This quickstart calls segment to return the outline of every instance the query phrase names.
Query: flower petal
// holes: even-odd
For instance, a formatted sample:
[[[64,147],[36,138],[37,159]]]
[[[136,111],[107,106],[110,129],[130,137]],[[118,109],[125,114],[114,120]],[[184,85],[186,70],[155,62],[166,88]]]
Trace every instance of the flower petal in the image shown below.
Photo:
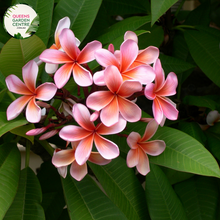
[[[7,120],[11,120],[17,117],[22,111],[25,107],[28,102],[34,97],[31,96],[22,96],[20,97],[11,103],[8,107],[6,112],[7,116]]]
[[[154,120],[152,119],[148,124],[146,127],[144,134],[140,141],[141,142],[147,141],[148,140],[153,137],[153,136],[156,132],[158,128],[158,123]]]
[[[124,40],[130,39],[136,42],[137,43],[138,43],[138,39],[137,35],[133,32],[131,31],[127,31],[124,36]]]
[[[77,62],[80,64],[87,63],[95,59],[95,58],[94,54],[96,50],[101,49],[102,45],[99,41],[93,41],[89,43],[88,43],[83,49],[80,53],[77,58]]]
[[[55,73],[58,68],[58,64],[45,63],[45,69],[46,73],[50,74]]]
[[[137,167],[138,172],[143,175],[146,175],[149,171],[150,173],[149,160],[147,154],[146,154],[139,148],[138,147],[139,154],[138,152],[139,156],[139,161],[136,167]]]
[[[54,81],[56,85],[59,89],[65,86],[65,85],[68,81],[71,75],[71,74],[74,64],[65,64],[57,70],[54,76]]]
[[[97,134],[96,134],[94,138],[94,140],[96,147],[98,151],[101,155],[103,157],[106,159],[111,159],[115,158],[119,155],[119,151],[118,146],[114,143],[104,138]]]
[[[152,109],[154,117],[154,118],[159,125],[161,123],[163,119],[163,114],[164,116],[163,111],[161,105],[158,98],[156,97],[153,101]]]
[[[6,82],[6,84],[9,90],[10,91],[17,94],[28,95],[33,95],[33,94],[21,80],[15,75],[10,75],[8,76],[7,76],[5,80]]]
[[[165,80],[165,76],[163,75],[165,75],[161,65],[160,59],[157,59],[153,66],[153,68],[155,72],[156,76],[155,77],[155,86],[158,91],[163,85]]]
[[[102,157],[99,152],[91,152],[90,156],[88,160],[93,163],[100,165],[105,165],[111,162],[111,160],[108,160]]]
[[[161,154],[165,149],[166,146],[164,141],[160,140],[154,140],[156,141],[152,141],[141,143],[139,143],[144,152],[152,156],[157,156]]]
[[[77,63],[76,63],[73,68],[73,76],[75,81],[79,86],[86,87],[92,85],[93,81],[91,73],[86,69],[82,67],[82,66]]]
[[[29,102],[26,109],[26,117],[27,121],[31,122],[32,123],[36,123],[40,121],[41,117],[41,109],[36,103],[35,98],[32,98]]]
[[[84,178],[88,171],[87,170],[87,164],[85,163],[81,165],[80,165],[75,161],[74,161],[71,166],[70,169],[70,175],[75,179],[78,181],[80,181]]]
[[[23,66],[22,70],[22,74],[24,81],[25,84],[30,91],[34,93],[35,91],[36,81],[38,73],[38,66],[35,61],[32,60],[30,61],[24,66]]]
[[[65,167],[61,167],[57,168],[57,170],[61,177],[62,176],[64,178],[66,178],[67,174],[67,166],[63,166]]]
[[[50,82],[42,84],[38,87],[37,86],[36,93],[36,98],[44,101],[47,101],[53,98],[56,93],[57,89],[57,87],[52,83],[48,83]]]
[[[141,137],[139,133],[135,132],[131,132],[127,138],[127,142],[128,146],[132,149],[136,149],[138,148],[138,144],[137,144],[141,139]]]
[[[97,71],[93,76],[93,80],[96,85],[100,86],[104,86],[105,85],[104,74],[104,70],[100,71]]]
[[[143,63],[147,64],[151,64],[155,62],[158,59],[159,55],[159,50],[158,48],[153,46],[150,46],[140,52],[139,53],[136,60]]]
[[[67,166],[72,163],[75,159],[75,150],[71,149],[64,149],[66,150],[61,150],[57,152],[55,150],[52,158],[52,162],[54,166],[58,167]]]
[[[95,55],[96,60],[100,65],[104,67],[109,67],[107,66],[113,65],[117,67],[118,68],[119,68],[119,64],[117,59],[114,54],[109,51],[105,49],[98,49],[100,50],[96,50]]]
[[[129,151],[127,155],[126,162],[127,162],[127,166],[130,168],[137,166],[138,162],[139,162],[139,158],[138,149],[133,149],[129,150]]]
[[[124,41],[121,46],[120,48],[121,54],[120,58],[121,62],[120,61],[121,67],[121,73],[127,70],[135,60],[138,54],[138,46],[136,42],[130,39]]]
[[[118,96],[119,95],[123,97],[128,97],[132,95],[136,92],[138,92],[142,90],[142,86],[140,82],[138,81],[124,81],[121,86],[118,92]]]
[[[213,126],[215,123],[216,122],[220,119],[220,115],[218,111],[216,110],[212,110],[214,111],[210,111],[208,114],[206,118],[206,121],[208,125]]]
[[[147,99],[148,98],[150,100],[152,100],[156,98],[156,95],[154,91],[155,87],[155,84],[154,83],[150,83],[146,85],[144,91],[144,93]]]

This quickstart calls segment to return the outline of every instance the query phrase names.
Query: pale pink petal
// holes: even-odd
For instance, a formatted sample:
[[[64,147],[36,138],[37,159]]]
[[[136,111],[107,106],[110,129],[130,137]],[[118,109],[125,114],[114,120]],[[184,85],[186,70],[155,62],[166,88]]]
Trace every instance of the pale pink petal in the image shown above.
[[[81,165],[80,165],[75,161],[74,161],[71,166],[70,169],[70,175],[75,179],[78,181],[80,181],[84,178],[88,171],[87,170],[87,164],[85,163]]]
[[[120,116],[119,117],[119,121],[112,126],[108,127],[106,126],[102,123],[99,124],[96,129],[99,134],[102,135],[115,134],[119,133],[125,129],[127,123],[125,119]]]
[[[100,112],[99,111],[95,111],[95,112],[91,114],[90,119],[91,122],[93,122],[98,119],[98,118],[100,114]]]
[[[34,97],[31,96],[22,96],[20,97],[11,103],[8,107],[6,112],[7,116],[7,120],[11,120],[17,117],[22,111],[25,107],[28,102]]]
[[[37,86],[36,93],[36,98],[44,101],[47,101],[53,98],[56,93],[57,89],[57,87],[52,83],[48,83],[50,82],[42,84],[38,87]]]
[[[178,80],[176,74],[172,72],[170,72],[167,77],[164,84],[160,89],[159,92],[157,89],[155,92],[157,95],[162,96],[168,96],[175,95],[176,93],[176,89],[178,84]]]
[[[25,133],[27,134],[25,135],[32,136],[38,135],[46,131],[48,129],[45,127],[40,128],[32,129]]]
[[[117,67],[118,68],[119,68],[119,64],[117,59],[114,54],[109,51],[105,49],[100,49],[96,51],[95,54],[96,61],[102,66],[105,67],[109,67],[107,66],[113,65]]]
[[[109,50],[113,55],[114,53],[114,45],[113,44],[109,44],[108,48],[108,52]]]
[[[114,98],[108,105],[103,108],[100,114],[100,118],[103,124],[107,126],[108,126],[108,127],[113,125],[119,121],[119,109],[117,97],[114,97]]]
[[[121,67],[121,73],[127,70],[135,60],[138,54],[138,46],[136,42],[132,40],[128,39],[129,40],[124,41],[121,46],[120,48],[121,56],[120,55],[121,63],[120,61]]]
[[[104,138],[97,134],[96,134],[94,138],[94,140],[96,147],[98,151],[101,155],[103,157],[106,159],[111,159],[115,158],[119,155],[119,151],[118,146],[114,143]]]
[[[158,123],[154,120],[152,119],[148,124],[146,127],[145,132],[141,140],[139,141],[142,142],[146,141],[148,140],[153,137],[153,136],[156,132],[158,128]]]
[[[161,105],[157,97],[153,100],[153,103],[152,107],[154,118],[159,125],[161,122],[162,122],[164,114],[163,113]]]
[[[132,149],[136,149],[138,148],[138,144],[136,144],[140,141],[141,137],[139,133],[135,132],[131,132],[127,138],[127,142],[128,146]]]
[[[68,81],[71,75],[71,74],[74,64],[65,64],[57,70],[54,76],[54,81],[56,85],[59,89],[65,86],[65,85]]]
[[[129,150],[129,151],[127,155],[126,162],[128,167],[131,168],[137,166],[138,162],[139,162],[139,158],[138,149],[133,149]]]
[[[138,92],[142,90],[142,86],[140,82],[138,81],[124,81],[121,86],[118,92],[118,96],[119,95],[123,97],[128,97],[132,95],[136,92]]]
[[[154,83],[150,83],[146,85],[144,91],[144,93],[147,99],[148,98],[150,100],[152,100],[156,98],[156,95],[154,91],[155,87],[155,84]]]
[[[45,69],[46,73],[50,74],[55,73],[58,68],[59,65],[57,64],[45,63]]]
[[[93,76],[93,80],[96,85],[101,86],[105,86],[104,74],[104,70],[100,71],[97,71]]]
[[[102,157],[99,152],[91,152],[90,156],[88,160],[93,163],[100,165],[105,165],[111,162],[111,160],[108,160]]]
[[[29,88],[28,89],[34,93],[35,92],[36,78],[37,80],[38,70],[38,65],[32,60],[30,61],[24,66],[23,66],[22,70],[22,74],[24,81],[25,85]]]
[[[80,44],[81,43],[79,39],[75,37],[76,45],[78,48]]]
[[[152,141],[140,143],[140,145],[144,152],[152,156],[157,156],[161,154],[165,149],[166,145],[164,141],[160,140],[154,140],[156,141]]]
[[[131,31],[127,31],[124,36],[124,40],[130,39],[136,42],[137,43],[138,43],[138,39],[137,35],[133,32]]]
[[[76,45],[76,42],[74,33],[72,32],[73,31],[67,28],[64,28],[61,32],[59,36],[60,43],[62,48],[66,53],[72,60],[76,60],[77,58],[78,52],[77,54],[78,49]]]
[[[94,123],[90,121],[90,113],[88,109],[85,105],[81,104],[78,103],[73,106],[73,108],[72,112],[75,119],[78,124],[83,128],[88,131],[92,131],[91,132],[95,129]]]
[[[52,158],[52,162],[54,166],[59,167],[66,166],[72,163],[75,159],[75,150],[71,149],[64,149],[66,150],[61,150],[57,152],[55,150]]]
[[[27,121],[31,122],[32,123],[36,123],[40,121],[41,117],[41,108],[36,104],[35,99],[36,98],[32,98],[29,102],[26,109],[26,117]]]
[[[91,135],[87,137],[82,140],[77,147],[76,150],[75,154],[76,162],[80,165],[84,164],[88,159],[90,155],[92,148],[93,144],[94,134],[89,134]]]
[[[47,49],[43,51],[39,57],[41,60],[47,63],[61,64],[64,63],[73,63],[73,61],[66,53],[59,50],[53,49]]]
[[[151,64],[155,62],[158,59],[159,55],[159,50],[158,48],[153,46],[150,46],[140,52],[139,53],[136,60],[143,63],[147,64]]]
[[[82,67],[82,66],[77,63],[76,63],[73,68],[73,76],[75,81],[79,86],[86,87],[92,85],[93,81],[91,73],[86,69]]]
[[[52,130],[44,134],[39,137],[39,140],[45,140],[49,138],[50,138],[58,133],[58,130]]]
[[[114,96],[110,91],[98,91],[96,92],[95,92],[89,95],[86,101],[86,105],[90,108],[94,110],[99,111],[109,104],[112,100],[113,100]]]
[[[137,167],[138,172],[143,175],[146,175],[149,171],[150,173],[149,160],[147,154],[146,154],[139,148],[138,147],[139,153],[138,152],[139,156],[139,161],[136,167]]]
[[[95,54],[95,51],[102,48],[102,44],[98,41],[93,41],[89,43],[83,48],[83,49],[80,53],[77,58],[77,62],[80,64],[88,63],[89,62],[95,59],[94,52]]]
[[[150,66],[145,65],[142,65],[138,66],[125,72],[124,71],[122,75],[124,80],[124,77],[128,77],[134,80],[140,81],[143,84],[147,84],[152,82],[155,78],[155,74],[152,67]]]
[[[63,166],[65,167],[61,167],[57,168],[57,170],[61,177],[62,176],[64,178],[66,178],[67,174],[67,166]]]
[[[206,118],[206,121],[208,125],[213,126],[215,123],[216,122],[220,119],[220,115],[218,111],[216,110],[212,110],[214,111],[210,111],[208,114]]]
[[[161,65],[160,59],[157,59],[153,66],[153,68],[155,72],[156,75],[155,80],[155,86],[157,90],[159,89],[163,86],[164,82],[165,81],[164,72]]]
[[[33,95],[33,94],[21,80],[15,75],[10,75],[8,76],[7,76],[5,80],[6,82],[6,84],[9,90],[10,91],[14,93],[25,95]]]
[[[69,125],[64,127],[60,130],[59,135],[63,140],[70,141],[78,141],[83,139],[91,135],[91,132],[87,131],[84,129],[80,127],[73,125]]]
[[[141,117],[141,113],[142,113],[140,108],[134,103],[128,100],[121,97],[118,97],[119,110],[124,119],[130,122],[135,122],[139,121]]]
[[[166,119],[166,117],[167,116],[163,115],[163,118],[161,122],[160,121],[160,126],[163,127],[165,123]]]

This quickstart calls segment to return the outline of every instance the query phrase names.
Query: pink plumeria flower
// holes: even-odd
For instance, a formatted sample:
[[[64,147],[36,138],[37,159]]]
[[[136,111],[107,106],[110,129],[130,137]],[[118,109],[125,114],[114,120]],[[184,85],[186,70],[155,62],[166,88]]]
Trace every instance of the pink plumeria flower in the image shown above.
[[[52,162],[54,166],[58,168],[58,172],[60,173],[63,178],[65,178],[67,173],[67,166],[71,164],[70,169],[70,174],[75,180],[79,181],[83,179],[87,173],[87,166],[86,162],[81,165],[78,164],[75,157],[77,146],[79,142],[71,142],[72,148],[73,149],[67,149],[63,150],[59,149],[56,149],[52,158]],[[91,152],[91,153],[88,159],[91,162],[100,165],[105,165],[111,162],[111,160],[106,159],[101,156],[100,153],[96,152]]]
[[[70,21],[69,17],[65,17],[61,19],[60,19],[58,23],[54,34],[54,38],[55,42],[50,48],[51,49],[61,50],[62,52],[62,48],[59,39],[59,35],[64,28],[70,28]],[[56,71],[58,68],[58,64],[45,63],[45,71],[50,74],[56,72]],[[77,48],[80,44],[80,41],[76,38],[75,37],[76,43]]]
[[[53,98],[57,91],[57,87],[52,83],[45,83],[41,85],[36,88],[36,81],[38,73],[38,67],[36,63],[32,60],[27,63],[22,69],[22,74],[24,83],[15,75],[9,75],[6,79],[6,83],[8,88],[11,92],[23,95],[14,101],[10,104],[7,110],[7,120],[11,120],[17,117],[22,111],[27,104],[26,113],[26,117],[28,121],[32,123],[36,123],[40,121],[41,117],[41,109],[36,103],[36,99],[42,100],[44,101],[48,101]]]
[[[54,81],[58,88],[62,88],[66,84],[70,77],[71,73],[73,73],[73,77],[76,83],[80,86],[86,87],[92,85],[93,81],[91,73],[81,65],[91,61],[95,59],[94,52],[102,47],[101,43],[97,41],[94,41],[87,44],[81,52],[76,45],[76,40],[74,34],[70,29],[65,28],[60,32],[59,38],[61,46],[64,51],[57,50],[51,49],[47,49],[43,51],[39,58],[46,63],[65,64],[57,70],[54,76]]]
[[[114,54],[108,50],[104,49],[100,49],[95,52],[95,57],[98,63],[102,66],[106,68],[110,65],[113,65],[117,67],[122,76],[123,80],[123,81],[128,80],[134,80],[139,81],[143,84],[147,84],[153,81],[155,77],[155,74],[151,66],[147,65],[140,65],[133,68],[131,68],[132,65],[136,59],[138,55],[138,50],[139,52],[138,46],[136,42],[130,39],[128,39],[122,43],[120,47],[120,51],[116,51]],[[101,86],[105,85],[104,72],[105,70],[101,71],[99,71],[95,73],[93,79],[94,79],[94,83]]]
[[[159,58],[155,63],[153,68],[156,74],[155,83],[149,83],[145,88],[144,93],[147,98],[151,100],[153,100],[153,113],[154,117],[158,124],[161,124],[162,127],[165,121],[165,117],[171,120],[176,120],[178,116],[178,111],[176,108],[176,104],[173,102],[168,98],[165,96],[171,96],[176,94],[176,90],[178,83],[177,77],[175,73],[171,72],[170,72],[165,81],[165,75],[161,65]]]
[[[161,154],[165,149],[166,146],[164,141],[160,140],[147,141],[151,138],[152,138],[156,131],[158,127],[158,125],[155,120],[152,119],[148,124],[146,128],[145,132],[142,138],[141,137],[139,133],[135,132],[130,133],[130,134],[127,139],[128,144],[131,149],[129,151],[127,155],[127,166],[131,168],[136,166],[137,169],[140,174],[145,175],[150,171],[149,162],[149,160],[147,154],[151,155],[152,156],[157,156]]]
[[[84,105],[80,104],[75,104],[73,107],[73,116],[76,121],[81,127],[73,125],[69,125],[62,128],[59,134],[60,137],[65,140],[70,142],[74,141],[80,141],[80,142],[76,149],[75,154],[76,162],[80,165],[84,164],[90,156],[92,149],[94,143],[99,153],[106,159],[111,159],[115,158],[119,155],[119,151],[118,146],[114,143],[106,139],[101,136],[102,135],[116,134],[120,132],[124,129],[126,125],[126,121],[122,119],[114,125],[110,127],[106,127],[102,122],[95,126],[93,122],[90,121],[90,114],[88,109]]]
[[[104,75],[105,83],[109,91],[98,91],[93,93],[89,95],[86,101],[86,105],[90,108],[96,111],[100,111],[100,118],[103,124],[107,126],[111,126],[119,121],[120,115],[126,120],[130,122],[135,122],[141,119],[141,109],[133,102],[127,99],[129,97],[134,93],[142,90],[142,84],[138,81],[123,81],[122,76],[117,68],[117,67],[111,65],[106,68]]]

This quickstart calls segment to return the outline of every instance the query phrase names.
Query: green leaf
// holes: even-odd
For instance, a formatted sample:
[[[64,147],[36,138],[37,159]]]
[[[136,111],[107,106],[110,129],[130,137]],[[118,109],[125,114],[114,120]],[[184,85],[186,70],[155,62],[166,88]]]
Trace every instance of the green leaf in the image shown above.
[[[17,220],[30,220],[28,219],[35,220],[44,220],[45,218],[43,209],[41,205],[40,204],[42,200],[42,195],[40,185],[36,176],[32,170],[28,167],[21,171],[18,189],[17,193],[13,202],[11,206],[8,210],[6,214],[4,219],[7,220],[7,219],[12,220],[10,219]]]
[[[21,162],[21,158],[20,153],[15,143],[14,144],[10,143],[6,143],[0,146],[0,184],[0,219],[4,219],[3,218],[6,212],[10,206],[16,194],[19,180]]]
[[[12,38],[6,43],[2,49],[0,56],[0,69],[4,76],[7,76],[11,74],[14,74],[20,78],[22,78],[22,67],[29,61],[40,55],[41,53],[45,48],[45,46],[41,39],[39,38],[35,35],[34,35],[30,37],[29,38],[20,40]]]
[[[137,16],[132,16],[134,17],[130,17],[118,22],[107,29],[104,34],[97,38],[97,40],[98,40],[103,44],[111,43],[113,40],[125,34],[125,32],[129,30],[132,31],[136,30],[140,27],[149,22],[150,22],[150,16],[145,16],[141,17]]]
[[[151,17],[152,15],[151,21],[151,25],[153,25],[167,10],[174,4],[179,0],[151,0]]]
[[[64,179],[62,177],[63,188],[66,201],[69,212],[70,219],[73,220],[77,219],[78,220],[102,219],[109,220],[115,219],[122,220],[127,219],[114,203],[113,204],[109,198],[105,195],[92,179],[87,175],[84,179],[79,182],[74,179],[69,175]]]
[[[216,212],[219,208],[219,204],[218,201],[219,197],[219,193],[218,188],[216,183],[216,179],[199,176],[195,176],[183,182],[179,183],[174,186],[174,190],[175,190],[183,205],[189,220],[194,219],[206,220],[210,220],[217,219],[216,216]]]
[[[158,129],[158,130],[152,139],[160,140],[164,140],[166,144],[166,148],[164,152],[160,155],[155,157],[149,155],[150,162],[156,164],[167,167],[177,170],[197,174],[207,176],[211,176],[220,177],[220,172],[219,167],[215,159],[205,147],[196,140],[190,136],[182,132],[175,129],[166,127],[163,127]]]
[[[151,164],[150,168],[151,168],[150,172],[148,173],[146,177],[145,190],[148,208],[152,220],[154,219],[181,220],[187,220],[186,214],[180,201],[173,189],[171,185],[163,172],[158,166]]]
[[[71,19],[71,24],[70,28],[74,33],[77,38],[81,41],[83,41],[83,40],[89,31],[94,21],[97,14],[102,1],[100,0],[60,0],[56,6],[54,10],[52,26],[52,33],[54,33],[56,27],[59,20],[64,17],[67,16]]]
[[[207,34],[211,35],[217,39],[220,39],[220,30],[215,28],[203,26],[204,25],[200,25],[196,26],[196,28],[197,29],[202,32],[206,32]]]
[[[25,117],[19,116],[16,118],[10,121],[7,121],[6,114],[6,112],[0,112],[0,137],[7,132],[15,128],[19,127],[28,123],[26,119],[24,118]]]
[[[193,58],[196,63],[206,75],[207,77],[220,87],[220,75],[219,77],[220,61],[219,40],[205,32],[193,30],[186,30],[184,33],[185,38],[191,54]]]
[[[101,184],[106,193],[109,197],[122,211],[126,215],[128,219],[136,220],[141,219],[149,219],[148,213],[146,207],[146,203],[144,195],[144,191],[136,176],[135,175],[133,170],[127,167],[126,162],[123,158],[119,157],[108,164],[104,166],[100,166],[95,164],[89,163],[89,165]]]
[[[0,22],[0,42],[5,44],[10,38],[11,37],[7,32],[3,26],[2,22]]]

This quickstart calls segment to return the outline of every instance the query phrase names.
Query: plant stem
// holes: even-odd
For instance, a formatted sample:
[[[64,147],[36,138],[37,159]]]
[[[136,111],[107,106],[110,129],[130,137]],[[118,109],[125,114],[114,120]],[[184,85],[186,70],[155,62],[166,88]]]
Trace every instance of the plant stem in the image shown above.
[[[47,152],[52,156],[53,156],[54,149],[53,149],[49,143],[45,140],[41,140],[35,139],[35,141],[37,141],[40,145],[44,147]]]
[[[16,98],[8,89],[7,93],[8,95],[13,101],[17,99]]]
[[[26,151],[25,164],[25,168],[29,167],[30,153],[31,144],[29,140],[27,140],[26,143]]]

